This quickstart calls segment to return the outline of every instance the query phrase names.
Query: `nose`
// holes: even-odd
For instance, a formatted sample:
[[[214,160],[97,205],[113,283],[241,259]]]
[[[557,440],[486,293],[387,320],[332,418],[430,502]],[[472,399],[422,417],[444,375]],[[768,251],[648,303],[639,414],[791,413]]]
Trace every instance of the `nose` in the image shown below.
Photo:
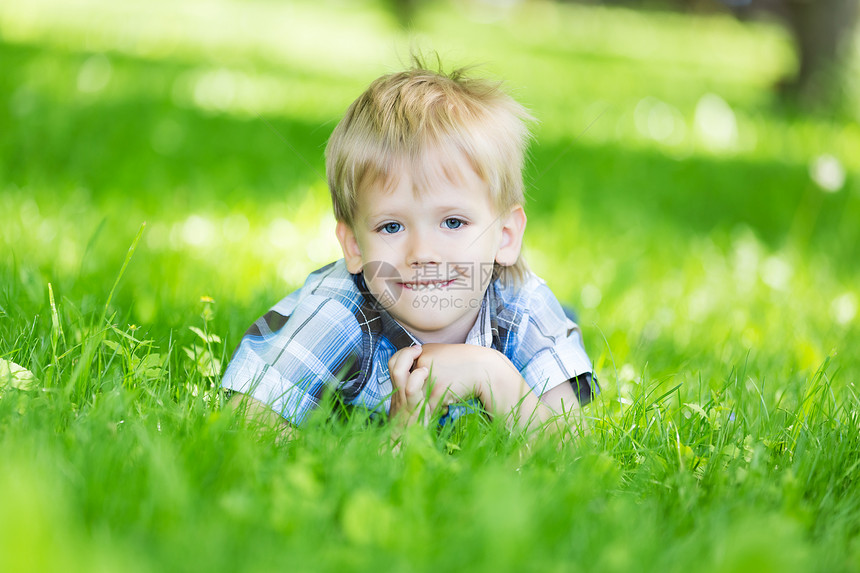
[[[438,252],[432,235],[428,230],[415,230],[410,234],[407,255],[407,264],[413,267],[430,264],[437,264],[440,262]]]

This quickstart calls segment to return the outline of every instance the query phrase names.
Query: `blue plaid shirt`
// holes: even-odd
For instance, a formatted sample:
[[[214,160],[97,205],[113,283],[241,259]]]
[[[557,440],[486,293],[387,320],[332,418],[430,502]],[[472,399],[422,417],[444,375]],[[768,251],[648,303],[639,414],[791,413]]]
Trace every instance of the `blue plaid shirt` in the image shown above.
[[[301,288],[280,301],[250,327],[241,340],[222,379],[222,387],[247,394],[269,405],[294,425],[300,425],[310,411],[319,405],[327,390],[334,390],[344,404],[364,407],[375,413],[388,413],[393,389],[387,362],[397,350],[418,343],[370,294],[361,274],[350,274],[340,259],[312,273]],[[566,316],[561,306],[545,283],[535,275],[530,275],[522,286],[505,288],[499,281],[494,281],[487,290],[476,322],[467,336],[466,343],[497,349],[509,358],[536,394],[540,395],[562,383],[571,383],[583,405],[599,390],[591,377],[592,366],[584,349],[580,328]],[[446,420],[452,420],[480,405],[474,399],[471,404],[451,405]]]

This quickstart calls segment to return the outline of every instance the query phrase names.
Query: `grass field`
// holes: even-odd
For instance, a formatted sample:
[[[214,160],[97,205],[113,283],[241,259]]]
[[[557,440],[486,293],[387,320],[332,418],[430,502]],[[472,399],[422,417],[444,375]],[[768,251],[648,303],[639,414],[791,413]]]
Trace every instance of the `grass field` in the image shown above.
[[[705,571],[859,571],[860,563],[860,401],[857,397],[860,287],[860,130],[855,109],[804,115],[778,102],[771,86],[793,68],[794,56],[784,31],[773,23],[742,24],[722,15],[694,16],[530,2],[499,13],[466,2],[425,8],[408,34],[372,2],[59,2],[6,0],[0,14],[0,571],[324,570]],[[321,160],[326,138],[350,101],[377,75],[399,68],[415,45],[438,51],[449,66],[483,62],[482,73],[502,79],[538,119],[528,172],[527,259],[561,299],[576,309],[604,393],[584,410],[593,431],[563,449],[541,435],[529,442],[477,418],[444,435],[416,428],[398,455],[391,454],[386,427],[327,421],[322,411],[292,442],[256,434],[223,409],[217,376],[248,324],[314,270],[339,256]]]

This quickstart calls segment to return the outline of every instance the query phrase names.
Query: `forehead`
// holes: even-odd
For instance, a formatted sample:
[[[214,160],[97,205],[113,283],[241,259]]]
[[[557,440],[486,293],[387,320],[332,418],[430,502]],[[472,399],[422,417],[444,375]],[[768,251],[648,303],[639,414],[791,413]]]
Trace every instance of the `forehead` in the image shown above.
[[[450,202],[466,204],[485,204],[492,210],[493,204],[489,185],[479,174],[469,159],[461,152],[446,153],[440,150],[422,153],[417,158],[395,158],[378,167],[367,170],[359,186],[357,197],[359,211],[365,211],[369,208],[375,210],[392,201],[413,199],[421,202],[430,197],[444,196]]]

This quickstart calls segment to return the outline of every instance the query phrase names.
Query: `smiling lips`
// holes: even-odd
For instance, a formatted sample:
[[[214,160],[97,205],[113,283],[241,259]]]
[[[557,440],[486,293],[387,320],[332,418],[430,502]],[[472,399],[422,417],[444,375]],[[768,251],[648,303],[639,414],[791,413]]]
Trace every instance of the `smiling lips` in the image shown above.
[[[400,283],[404,288],[418,292],[442,289],[447,287],[454,283],[456,279],[448,279],[450,280],[428,281],[417,281]]]

